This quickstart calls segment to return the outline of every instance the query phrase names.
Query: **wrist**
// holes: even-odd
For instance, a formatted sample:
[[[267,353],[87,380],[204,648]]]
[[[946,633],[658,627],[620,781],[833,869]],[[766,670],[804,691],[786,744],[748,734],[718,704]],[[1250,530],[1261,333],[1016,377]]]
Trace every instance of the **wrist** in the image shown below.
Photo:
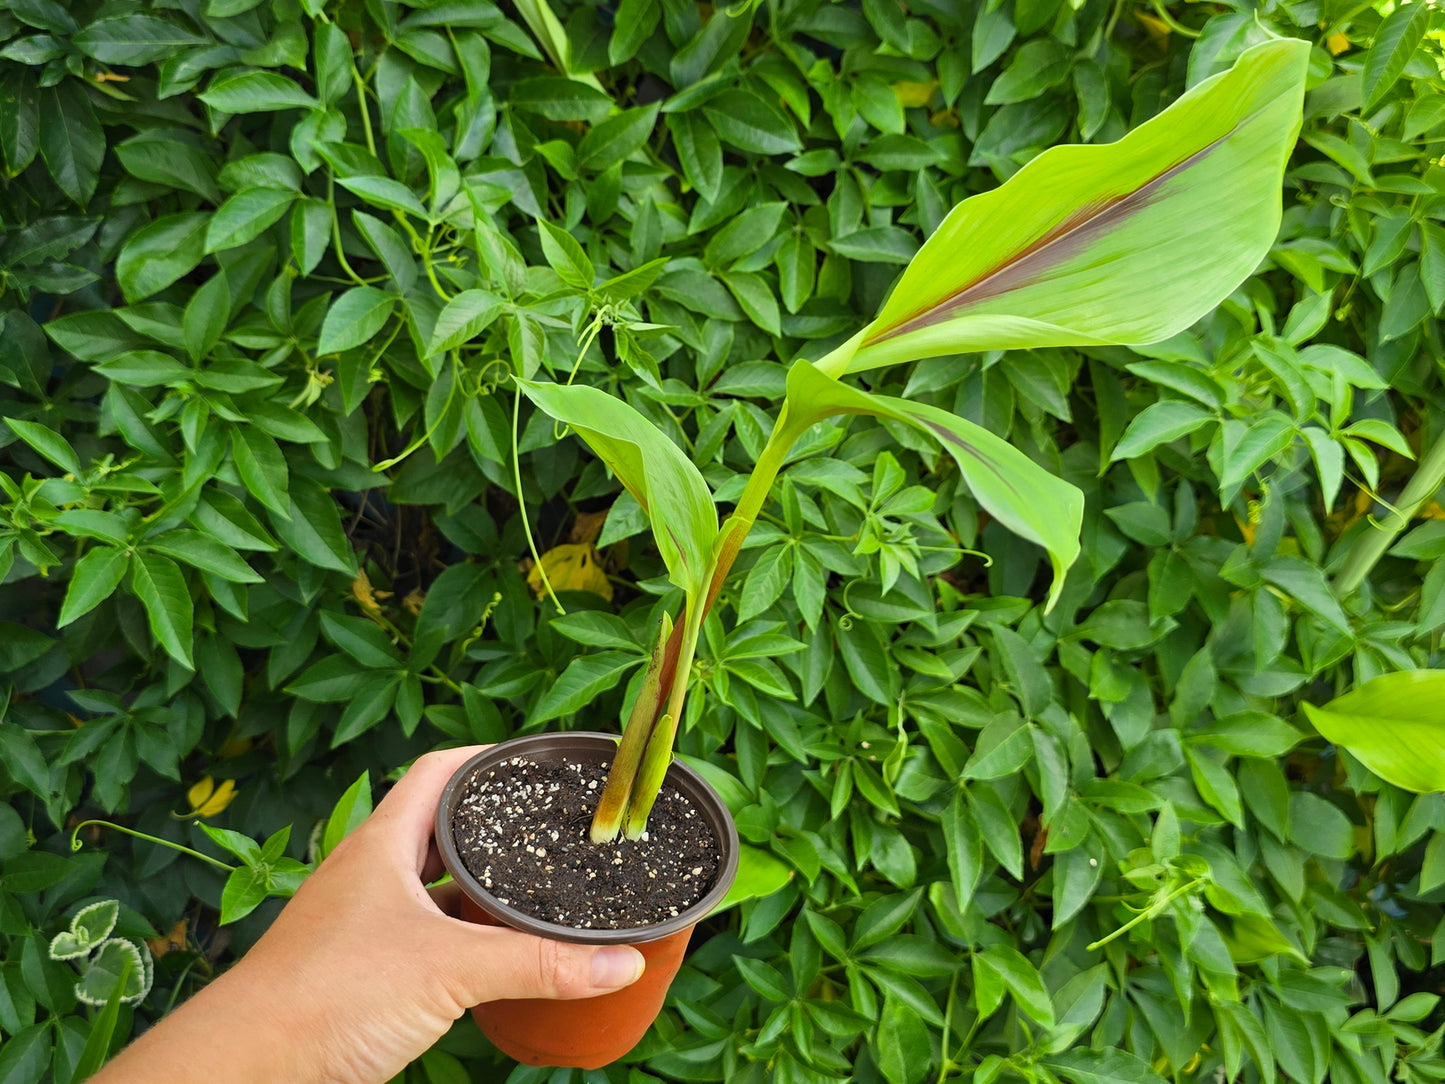
[[[205,1075],[210,1084],[258,1084],[270,1081],[285,1081],[289,1084],[325,1084],[327,1060],[317,1033],[291,995],[243,960],[189,999],[129,1047],[97,1079],[97,1084],[190,1084],[197,1078],[196,1051],[205,1051]]]

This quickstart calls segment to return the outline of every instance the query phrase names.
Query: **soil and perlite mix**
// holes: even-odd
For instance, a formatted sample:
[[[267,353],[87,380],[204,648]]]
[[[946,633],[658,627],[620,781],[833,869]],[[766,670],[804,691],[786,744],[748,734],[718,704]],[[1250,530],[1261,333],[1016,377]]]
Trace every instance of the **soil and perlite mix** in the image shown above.
[[[591,820],[606,777],[605,765],[557,761],[540,762],[518,755],[474,773],[453,813],[452,828],[455,845],[466,867],[500,902],[544,921],[571,928],[620,929],[645,926],[673,918],[703,897],[716,881],[720,851],[707,820],[687,798],[671,787],[663,787],[642,838],[597,845],[589,840]]]

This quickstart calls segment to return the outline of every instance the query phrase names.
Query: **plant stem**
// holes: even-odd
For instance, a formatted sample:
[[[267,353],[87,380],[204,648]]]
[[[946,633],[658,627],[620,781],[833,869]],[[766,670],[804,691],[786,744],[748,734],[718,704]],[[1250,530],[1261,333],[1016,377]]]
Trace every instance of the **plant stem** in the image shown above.
[[[1396,507],[1382,519],[1377,527],[1362,534],[1356,539],[1334,583],[1337,594],[1346,598],[1358,589],[1368,574],[1426,502],[1445,484],[1445,434],[1441,434],[1421,461],[1415,473],[1400,495]]]
[[[1125,924],[1106,936],[1086,946],[1086,951],[1094,951],[1106,945],[1136,926],[1161,914],[1166,907],[1176,899],[1186,894],[1205,881],[1205,877],[1199,877],[1181,886],[1137,915]]]
[[[183,845],[100,819],[85,820],[74,827],[71,838],[71,850],[76,853],[82,849],[83,843],[78,837],[80,831],[90,825],[97,825],[109,828],[131,836],[163,846],[202,860],[221,870],[234,873],[238,868]]]

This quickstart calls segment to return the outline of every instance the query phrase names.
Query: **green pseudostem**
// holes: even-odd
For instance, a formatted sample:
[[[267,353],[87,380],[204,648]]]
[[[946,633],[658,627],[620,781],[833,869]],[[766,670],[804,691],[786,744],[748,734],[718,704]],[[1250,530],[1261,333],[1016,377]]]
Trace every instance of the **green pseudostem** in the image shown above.
[[[1445,482],[1445,435],[1441,435],[1424,456],[1412,478],[1401,493],[1396,507],[1377,525],[1372,525],[1355,540],[1335,581],[1336,592],[1344,599],[1360,587],[1365,578],[1399,535]]]
[[[673,740],[685,706],[686,691],[701,624],[716,599],[793,445],[812,423],[793,422],[789,403],[785,403],[734,510],[722,524],[708,578],[709,588],[700,606],[690,597],[678,624],[665,615],[663,629],[651,655],[648,671],[630,717],[592,823],[591,838],[595,843],[610,842],[623,830],[631,840],[641,835],[670,760]]]

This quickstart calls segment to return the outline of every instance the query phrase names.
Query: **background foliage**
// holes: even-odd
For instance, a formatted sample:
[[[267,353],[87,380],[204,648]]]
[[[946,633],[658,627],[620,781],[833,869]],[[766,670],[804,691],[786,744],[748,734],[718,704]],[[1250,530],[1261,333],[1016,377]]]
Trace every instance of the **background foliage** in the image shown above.
[[[795,870],[786,888],[706,923],[654,1033],[607,1081],[1215,1080],[1439,1081],[1445,885],[1445,799],[1384,785],[1310,730],[1298,712],[1381,672],[1442,663],[1445,521],[1436,503],[1347,598],[1328,579],[1441,433],[1445,93],[1432,9],[1323,1],[1136,5],[1129,0],[693,3],[683,0],[558,3],[562,35],[493,3],[285,0],[5,0],[0,5],[0,416],[0,579],[0,1077],[16,1084],[77,1079],[98,1060],[91,1035],[108,1017],[117,1043],[213,976],[261,933],[278,902],[218,926],[224,870],[93,827],[71,855],[66,829],[94,815],[220,855],[187,812],[260,840],[292,876],[340,794],[442,742],[490,741],[543,725],[612,729],[654,609],[670,589],[638,513],[579,445],[515,400],[508,373],[576,378],[621,393],[689,450],[723,500],[739,491],[793,356],[818,356],[875,310],[901,265],[956,200],[994,185],[1053,142],[1112,140],[1270,34],[1316,42],[1303,138],[1287,175],[1285,225],[1267,263],[1193,331],[1149,349],[1056,350],[936,359],[878,378],[1002,433],[1088,494],[1083,554],[1049,617],[1042,554],[980,517],[945,455],[876,422],[820,426],[799,450],[705,639],[681,750],[720,769],[743,836]],[[153,938],[154,987],[136,1007],[77,1003],[74,970],[45,951],[84,904],[120,899],[116,937]],[[466,1022],[406,1076],[434,1083],[496,1074],[499,1059]],[[529,508],[568,616],[530,592],[519,499]]]

